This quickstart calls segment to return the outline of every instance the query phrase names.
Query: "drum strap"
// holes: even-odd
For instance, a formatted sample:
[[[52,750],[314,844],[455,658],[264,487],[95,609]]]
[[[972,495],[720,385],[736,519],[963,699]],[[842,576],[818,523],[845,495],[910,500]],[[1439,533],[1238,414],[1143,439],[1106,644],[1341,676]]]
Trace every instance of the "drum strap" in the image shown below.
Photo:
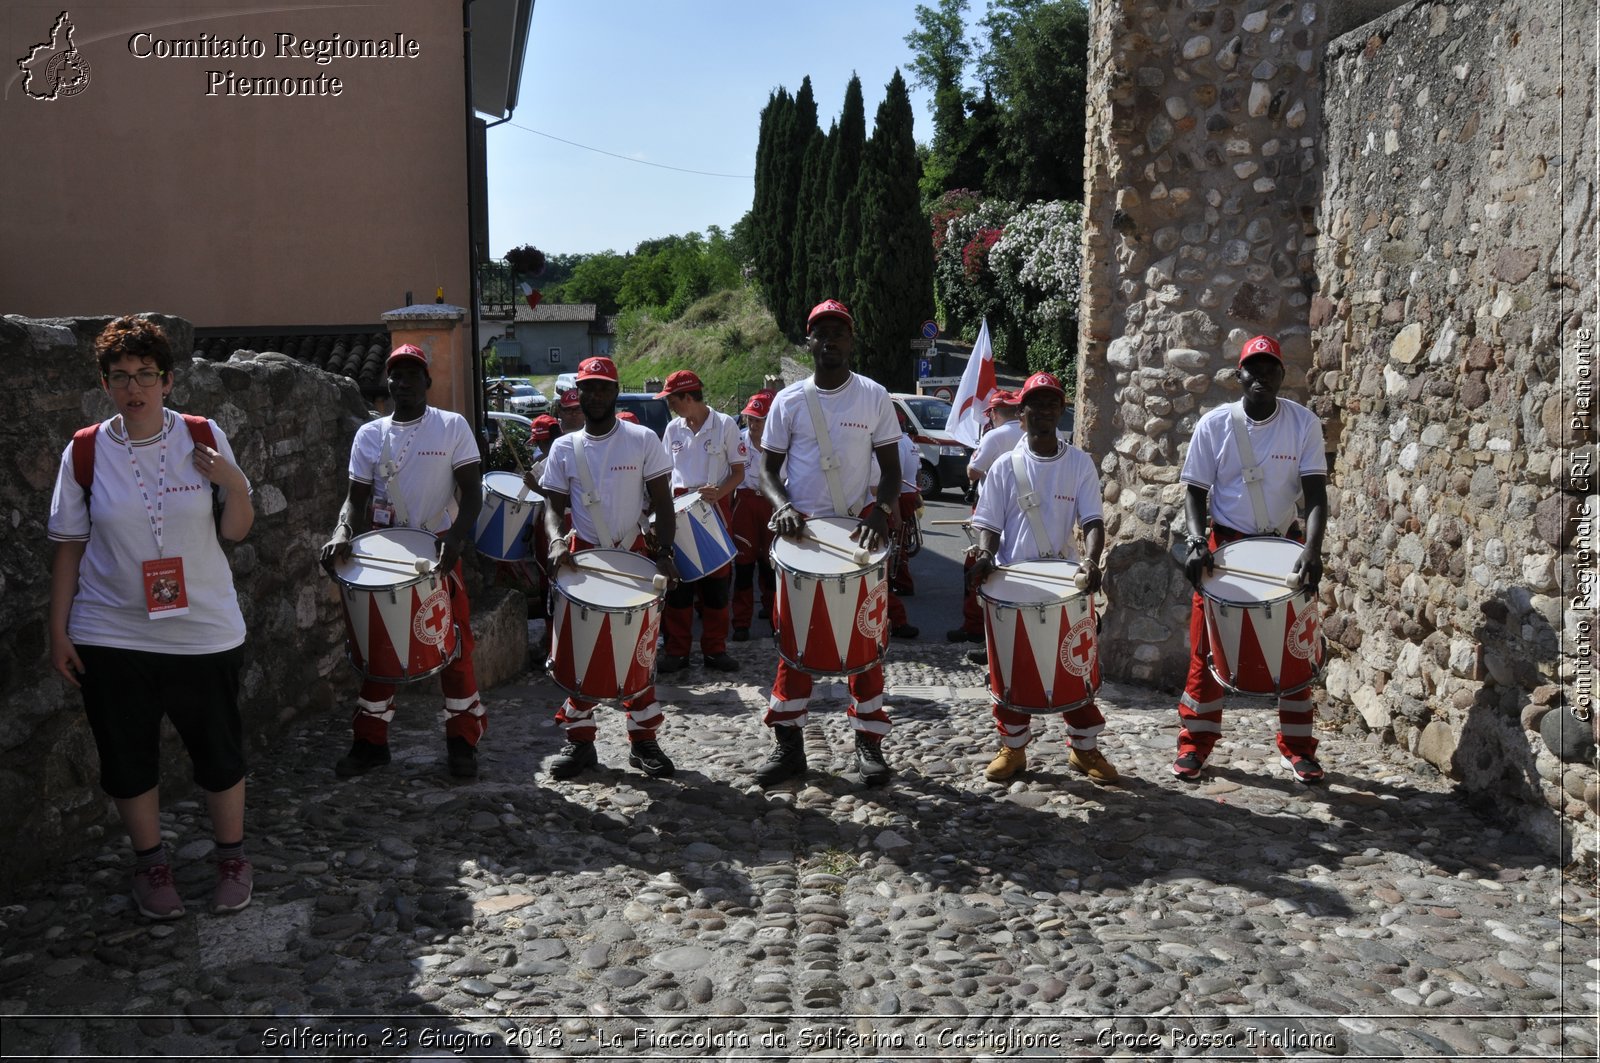
[[[803,383],[803,391],[819,447],[821,468],[826,479],[835,515],[841,517],[855,516],[845,496],[839,473],[839,461],[833,450],[829,430],[821,407],[819,394],[813,378],[807,378]]]
[[[1026,465],[1025,451],[1026,443],[1011,451],[1009,456],[1017,485],[1018,502],[1027,520],[1041,557],[1052,558],[1061,556],[1045,522],[1038,493],[1034,490]]]
[[[1270,518],[1263,488],[1264,471],[1256,461],[1252,445],[1248,435],[1247,418],[1241,401],[1231,405],[1229,415],[1236,452],[1242,467],[1242,476],[1247,489],[1257,527],[1256,534],[1269,534],[1282,535],[1284,529]]]
[[[386,498],[394,508],[398,526],[410,527],[408,508],[398,488],[398,474],[405,455],[401,455],[401,463],[392,460],[390,431],[383,431],[382,436],[382,445],[378,473],[384,481]],[[406,450],[409,451],[409,439]],[[420,425],[413,433],[420,430]]]
[[[620,542],[612,534],[604,517],[601,497],[597,491],[585,444],[584,434],[581,430],[574,434],[574,453],[576,470],[583,493],[578,501],[594,525],[601,542],[612,548],[617,548]]]

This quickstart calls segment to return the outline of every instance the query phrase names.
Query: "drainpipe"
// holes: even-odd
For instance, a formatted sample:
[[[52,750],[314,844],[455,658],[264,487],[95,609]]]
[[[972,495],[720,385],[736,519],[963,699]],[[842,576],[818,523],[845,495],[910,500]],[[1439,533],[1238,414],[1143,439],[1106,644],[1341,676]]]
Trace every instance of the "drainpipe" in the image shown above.
[[[470,337],[472,366],[472,403],[474,432],[480,439],[486,422],[483,389],[484,372],[478,324],[481,302],[477,269],[479,250],[474,242],[475,184],[473,177],[473,126],[476,116],[473,100],[472,38],[471,7],[473,0],[462,0],[462,15],[465,124],[464,128],[468,183],[467,188],[467,233]]]

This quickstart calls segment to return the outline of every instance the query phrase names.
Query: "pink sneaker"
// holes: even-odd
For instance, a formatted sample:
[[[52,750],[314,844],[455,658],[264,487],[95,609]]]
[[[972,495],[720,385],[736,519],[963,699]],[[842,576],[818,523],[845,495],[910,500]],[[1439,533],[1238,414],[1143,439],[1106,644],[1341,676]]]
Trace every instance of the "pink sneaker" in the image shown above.
[[[176,889],[170,864],[163,863],[136,871],[133,877],[132,896],[140,913],[149,918],[162,921],[176,919],[185,914],[183,903]]]
[[[218,880],[212,897],[211,908],[213,913],[219,914],[241,910],[250,904],[253,890],[253,867],[246,858],[222,860],[218,866]]]

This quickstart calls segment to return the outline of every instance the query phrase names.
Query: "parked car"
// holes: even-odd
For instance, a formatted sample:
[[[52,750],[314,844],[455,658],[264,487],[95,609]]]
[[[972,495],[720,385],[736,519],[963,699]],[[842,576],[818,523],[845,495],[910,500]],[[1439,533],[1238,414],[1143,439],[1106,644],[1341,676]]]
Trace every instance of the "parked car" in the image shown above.
[[[622,393],[618,395],[616,406],[618,412],[627,411],[634,413],[641,423],[655,431],[658,436],[662,436],[672,417],[665,400],[651,393]]]
[[[920,452],[921,461],[918,470],[902,470],[903,477],[909,482],[913,480],[925,498],[935,497],[944,489],[964,490],[967,482],[967,462],[973,452],[946,431],[953,410],[949,402],[932,396],[897,393],[890,395],[903,429],[909,427]]]
[[[532,416],[547,411],[550,406],[550,400],[532,384],[514,384],[507,402],[508,411],[528,416]]]
[[[555,394],[558,398],[567,391],[576,387],[577,383],[575,373],[568,372],[560,374],[556,377],[555,382],[553,387]]]

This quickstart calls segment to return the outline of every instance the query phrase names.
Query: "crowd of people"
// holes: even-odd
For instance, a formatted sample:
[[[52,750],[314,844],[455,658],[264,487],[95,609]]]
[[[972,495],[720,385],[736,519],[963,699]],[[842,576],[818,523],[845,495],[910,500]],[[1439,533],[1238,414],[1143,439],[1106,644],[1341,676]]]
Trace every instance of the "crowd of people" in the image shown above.
[[[639,632],[641,675],[617,698],[570,688],[555,713],[567,742],[547,766],[553,779],[571,779],[598,767],[596,710],[603,702],[622,708],[631,766],[655,778],[676,770],[659,740],[668,717],[653,678],[690,667],[697,619],[701,665],[722,674],[741,670],[727,643],[749,641],[754,618],[785,628],[764,717],[772,747],[752,775],[764,787],[803,777],[809,771],[803,733],[816,676],[845,679],[860,782],[879,787],[892,779],[882,661],[889,637],[916,638],[898,595],[914,593],[904,532],[920,504],[912,480],[916,453],[883,386],[853,370],[856,325],[846,305],[827,299],[806,320],[811,376],[747,400],[739,423],[708,405],[702,380],[690,369],[670,373],[661,392],[674,416],[662,437],[617,410],[618,369],[606,356],[584,359],[555,416],[535,418],[523,492],[542,498],[542,515],[525,531],[533,562],[554,582],[596,550],[637,556],[640,573],[611,576],[658,590],[660,625]],[[168,717],[186,745],[215,830],[218,877],[211,908],[230,912],[249,904],[253,872],[243,850],[245,762],[237,693],[245,628],[220,540],[240,540],[253,523],[249,482],[215,422],[168,412],[173,356],[159,329],[141,318],[117,319],[96,342],[101,382],[117,413],[79,432],[63,452],[48,527],[55,544],[49,629],[53,667],[81,692],[100,756],[101,786],[115,802],[135,852],[133,895],[143,915],[166,920],[184,913],[158,829],[159,726]],[[1172,774],[1194,782],[1220,736],[1225,686],[1215,677],[1202,587],[1224,545],[1265,535],[1303,543],[1293,569],[1308,595],[1318,586],[1327,506],[1322,430],[1307,408],[1278,396],[1285,372],[1278,343],[1263,335],[1246,342],[1236,364],[1244,397],[1199,419],[1180,476],[1186,490],[1186,576],[1193,587],[1189,676],[1177,708],[1180,729]],[[460,566],[484,500],[479,445],[464,417],[429,405],[430,356],[405,343],[386,360],[391,412],[360,427],[349,452],[347,494],[320,558],[331,574],[361,558],[379,566],[397,561],[358,552],[365,531],[415,528],[432,547],[406,578],[435,589],[428,601],[447,606],[460,635],[439,664],[448,773],[471,779],[488,721],[473,672],[470,606]],[[1036,562],[1069,564],[1077,594],[1092,599],[1107,586],[1101,492],[1095,461],[1059,430],[1067,395],[1052,373],[1035,372],[1016,393],[998,391],[986,400],[990,426],[968,467],[976,495],[965,567],[963,620],[948,639],[981,643],[980,660],[996,651],[980,598],[993,575]],[[1065,719],[1069,768],[1100,784],[1116,784],[1119,773],[1097,746],[1105,722],[1090,684],[1075,700],[1018,710],[997,666],[989,668],[999,749],[983,774],[998,783],[1026,772],[1034,717],[1058,712]],[[827,664],[795,647],[828,639],[824,588],[796,592],[773,557],[805,545],[849,570],[881,569],[846,606],[852,647],[829,646]],[[387,764],[397,676],[373,666],[355,698],[350,749],[333,764],[339,777],[358,777]],[[1279,746],[1285,768],[1302,783],[1320,782],[1309,685],[1278,696]],[[709,564],[681,572],[673,550],[685,501],[712,508],[728,542]],[[541,597],[546,645],[556,624],[550,595]],[[1060,662],[1083,648],[1061,639]],[[417,637],[432,637],[419,613]]]

